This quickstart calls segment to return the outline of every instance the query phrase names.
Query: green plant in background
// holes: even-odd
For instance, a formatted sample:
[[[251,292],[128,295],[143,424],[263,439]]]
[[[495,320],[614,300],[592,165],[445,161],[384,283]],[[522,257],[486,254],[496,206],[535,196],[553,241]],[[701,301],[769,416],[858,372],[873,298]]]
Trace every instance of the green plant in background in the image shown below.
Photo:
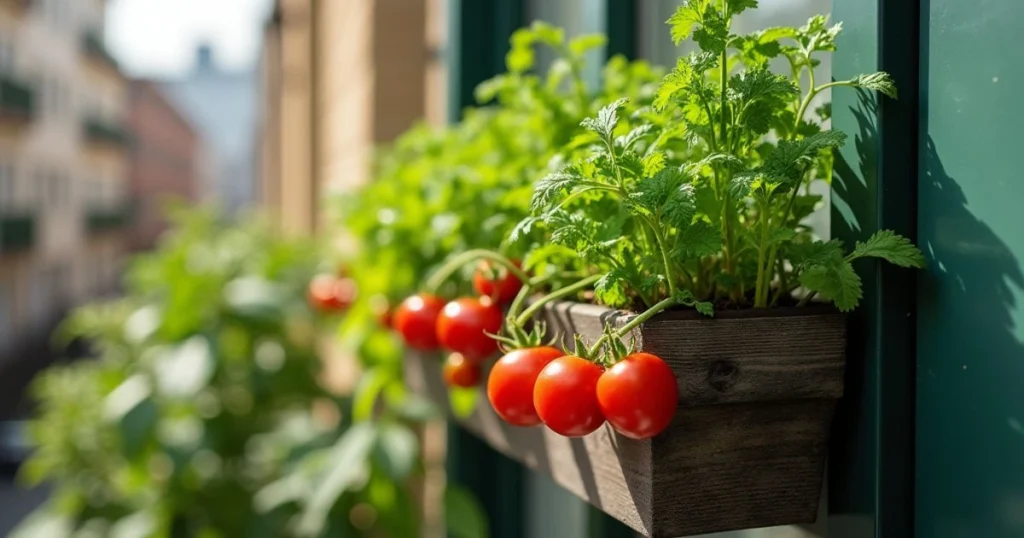
[[[48,483],[54,491],[48,503],[25,521],[13,536],[56,538],[75,536],[224,537],[417,536],[418,520],[405,479],[418,471],[418,440],[410,424],[430,418],[433,408],[414,397],[391,390],[374,414],[364,403],[326,393],[321,387],[318,342],[325,323],[306,303],[306,288],[317,266],[313,245],[277,237],[262,226],[224,227],[211,212],[178,215],[176,231],[153,253],[136,258],[127,276],[128,290],[123,300],[81,308],[65,323],[65,336],[86,338],[96,357],[46,371],[32,386],[39,408],[27,431],[36,448],[21,472],[28,484]]]
[[[861,300],[861,283],[850,262],[858,258],[876,257],[904,267],[921,267],[925,261],[916,247],[891,231],[881,231],[848,253],[838,241],[817,241],[803,221],[822,201],[809,188],[814,181],[831,181],[833,150],[845,143],[845,133],[823,129],[829,107],[820,107],[816,116],[807,112],[815,97],[827,89],[849,86],[896,96],[896,89],[887,73],[866,74],[850,80],[816,84],[813,72],[819,54],[833,51],[840,25],[828,26],[826,17],[816,16],[801,28],[773,28],[740,36],[730,33],[733,17],[757,4],[756,0],[689,0],[669,20],[676,43],[692,36],[700,50],[680,59],[657,90],[652,111],[629,114],[626,97],[612,103],[581,124],[594,140],[588,152],[538,182],[528,217],[512,232],[513,241],[537,240],[522,233],[543,226],[549,233],[535,245],[536,251],[550,251],[549,242],[570,249],[602,277],[595,285],[596,299],[613,307],[660,308],[687,303],[710,315],[714,305],[762,308],[787,303],[799,288],[807,290],[801,304],[817,294],[847,312]],[[767,63],[778,56],[788,60],[790,75],[773,74]]]
[[[581,77],[585,53],[605,42],[602,36],[583,36],[567,41],[562,30],[539,22],[512,35],[507,72],[481,84],[475,92],[482,106],[466,110],[462,121],[444,128],[416,127],[402,136],[380,155],[374,181],[357,192],[338,197],[337,209],[343,230],[355,237],[356,248],[348,255],[346,265],[359,283],[362,298],[341,324],[342,341],[373,370],[368,387],[401,385],[402,347],[375,321],[374,304],[397,302],[419,289],[428,275],[452,255],[478,248],[496,248],[508,256],[522,257],[523,246],[505,242],[512,227],[529,213],[530,197],[537,179],[566,162],[588,144],[588,137],[577,137],[579,122],[623,94],[632,98],[629,110],[639,113],[650,105],[663,72],[642,61],[629,62],[618,56],[605,65],[602,87],[589,88]],[[524,267],[538,274],[555,273],[578,258],[562,248],[526,257]],[[535,73],[534,47],[550,47],[558,55],[544,75]],[[469,266],[462,279],[450,279],[438,292],[446,297],[470,292]],[[475,391],[466,391],[459,409],[469,410]]]

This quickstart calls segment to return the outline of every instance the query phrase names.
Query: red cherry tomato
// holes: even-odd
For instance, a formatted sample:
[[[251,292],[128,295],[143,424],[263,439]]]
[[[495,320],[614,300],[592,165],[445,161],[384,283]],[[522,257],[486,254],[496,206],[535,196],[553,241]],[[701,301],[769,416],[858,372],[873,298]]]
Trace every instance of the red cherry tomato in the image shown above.
[[[495,279],[495,265],[485,260],[480,263],[473,277],[473,286],[477,293],[494,299],[499,303],[509,303],[516,297],[523,285],[521,281],[504,267],[498,266],[496,270],[498,274]],[[517,260],[512,260],[516,267],[521,267],[521,262]]]
[[[498,351],[497,342],[484,333],[498,334],[504,320],[501,310],[486,297],[481,298],[462,298],[452,301],[445,305],[437,321],[436,330],[437,339],[443,347],[462,354],[467,360],[478,362]]]
[[[329,274],[319,274],[311,280],[308,289],[308,300],[313,307],[324,312],[333,312],[347,309],[355,299],[356,293],[356,286],[353,280],[346,278],[338,278]]]
[[[487,385],[488,398],[496,413],[507,422],[516,426],[532,426],[542,423],[534,405],[534,387],[541,370],[554,359],[564,356],[562,351],[552,347],[544,346],[532,348],[517,349],[506,354],[497,361],[490,372]]]
[[[597,397],[602,412],[606,418],[619,433],[633,439],[649,439],[662,432],[671,422],[676,410],[679,396],[675,374],[665,361],[651,353],[633,353],[604,372],[597,384]]]
[[[565,356],[553,360],[541,370],[536,381],[533,397],[536,411],[544,424],[557,433],[567,437],[577,437],[584,436],[594,431],[605,422],[597,398],[597,384],[604,370],[601,366],[577,356]]]
[[[435,328],[439,314],[444,307],[444,302],[438,297],[428,294],[418,294],[405,299],[396,310],[392,320],[393,328],[400,333],[407,345],[415,349],[426,351],[437,349],[438,345]]]
[[[482,374],[480,366],[478,363],[468,360],[459,353],[453,353],[448,356],[445,362],[442,373],[446,385],[467,388],[475,386],[480,382]]]

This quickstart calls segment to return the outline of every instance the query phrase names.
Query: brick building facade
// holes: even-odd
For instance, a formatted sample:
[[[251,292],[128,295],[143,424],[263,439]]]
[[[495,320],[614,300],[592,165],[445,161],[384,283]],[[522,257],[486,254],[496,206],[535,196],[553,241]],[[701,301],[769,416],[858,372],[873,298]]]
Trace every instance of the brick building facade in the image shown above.
[[[129,189],[134,214],[129,239],[129,247],[133,250],[144,250],[152,248],[161,234],[166,230],[165,204],[171,200],[195,201],[201,196],[198,183],[200,138],[187,120],[168,100],[154,81],[136,80],[131,82],[129,89],[128,121],[133,134],[133,142],[129,159],[130,172]]]

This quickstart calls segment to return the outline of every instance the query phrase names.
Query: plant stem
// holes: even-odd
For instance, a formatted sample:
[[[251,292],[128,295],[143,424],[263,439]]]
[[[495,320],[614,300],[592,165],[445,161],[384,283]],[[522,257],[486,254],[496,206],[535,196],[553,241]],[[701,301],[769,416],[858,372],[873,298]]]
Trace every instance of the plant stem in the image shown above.
[[[758,246],[758,270],[755,285],[755,293],[754,304],[755,308],[761,308],[766,306],[766,299],[761,299],[764,292],[765,273],[768,272],[765,263],[770,217],[767,210],[767,204],[762,201],[760,211],[759,218],[762,230],[760,242]]]
[[[797,306],[802,307],[804,306],[817,295],[817,291],[812,291],[803,297],[799,302]]]
[[[592,275],[573,284],[550,293],[534,302],[521,313],[515,320],[516,325],[520,326],[524,325],[527,321],[548,303],[576,293],[588,287],[598,281],[602,275]]]
[[[670,254],[667,247],[664,237],[658,228],[657,224],[647,217],[645,221],[652,231],[662,256],[667,284],[669,297],[674,297],[676,294],[676,289]]]
[[[518,267],[508,258],[498,253],[484,249],[473,249],[457,255],[439,268],[427,281],[426,288],[430,293],[435,293],[445,280],[467,263],[480,259],[486,259],[501,265],[522,282],[526,283],[530,280],[528,275]]]
[[[669,307],[673,306],[678,303],[674,297],[670,297],[661,301],[642,313],[638,315],[616,331],[612,336],[617,339],[620,339],[638,326]],[[608,336],[607,334],[600,337],[589,350],[589,356],[595,355],[602,345],[607,342]]]
[[[802,102],[795,118],[795,122],[793,136],[795,137],[799,129],[800,123],[812,99],[821,91],[827,88],[832,87],[839,84],[833,83],[826,84],[817,89],[815,86],[815,78],[813,65],[807,68],[809,75],[809,87],[808,94]]]
[[[554,274],[535,278],[524,284],[510,306],[507,315],[510,317],[515,317],[521,308],[524,301],[537,286],[544,284],[559,277],[569,276],[564,274]]]

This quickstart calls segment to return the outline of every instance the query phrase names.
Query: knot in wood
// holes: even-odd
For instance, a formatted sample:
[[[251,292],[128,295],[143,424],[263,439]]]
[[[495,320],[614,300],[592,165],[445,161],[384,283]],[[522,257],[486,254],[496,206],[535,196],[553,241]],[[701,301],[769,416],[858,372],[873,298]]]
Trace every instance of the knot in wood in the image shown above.
[[[739,375],[739,368],[734,362],[727,360],[717,360],[712,362],[708,369],[707,378],[708,383],[718,392],[725,392],[731,389],[737,382]]]

